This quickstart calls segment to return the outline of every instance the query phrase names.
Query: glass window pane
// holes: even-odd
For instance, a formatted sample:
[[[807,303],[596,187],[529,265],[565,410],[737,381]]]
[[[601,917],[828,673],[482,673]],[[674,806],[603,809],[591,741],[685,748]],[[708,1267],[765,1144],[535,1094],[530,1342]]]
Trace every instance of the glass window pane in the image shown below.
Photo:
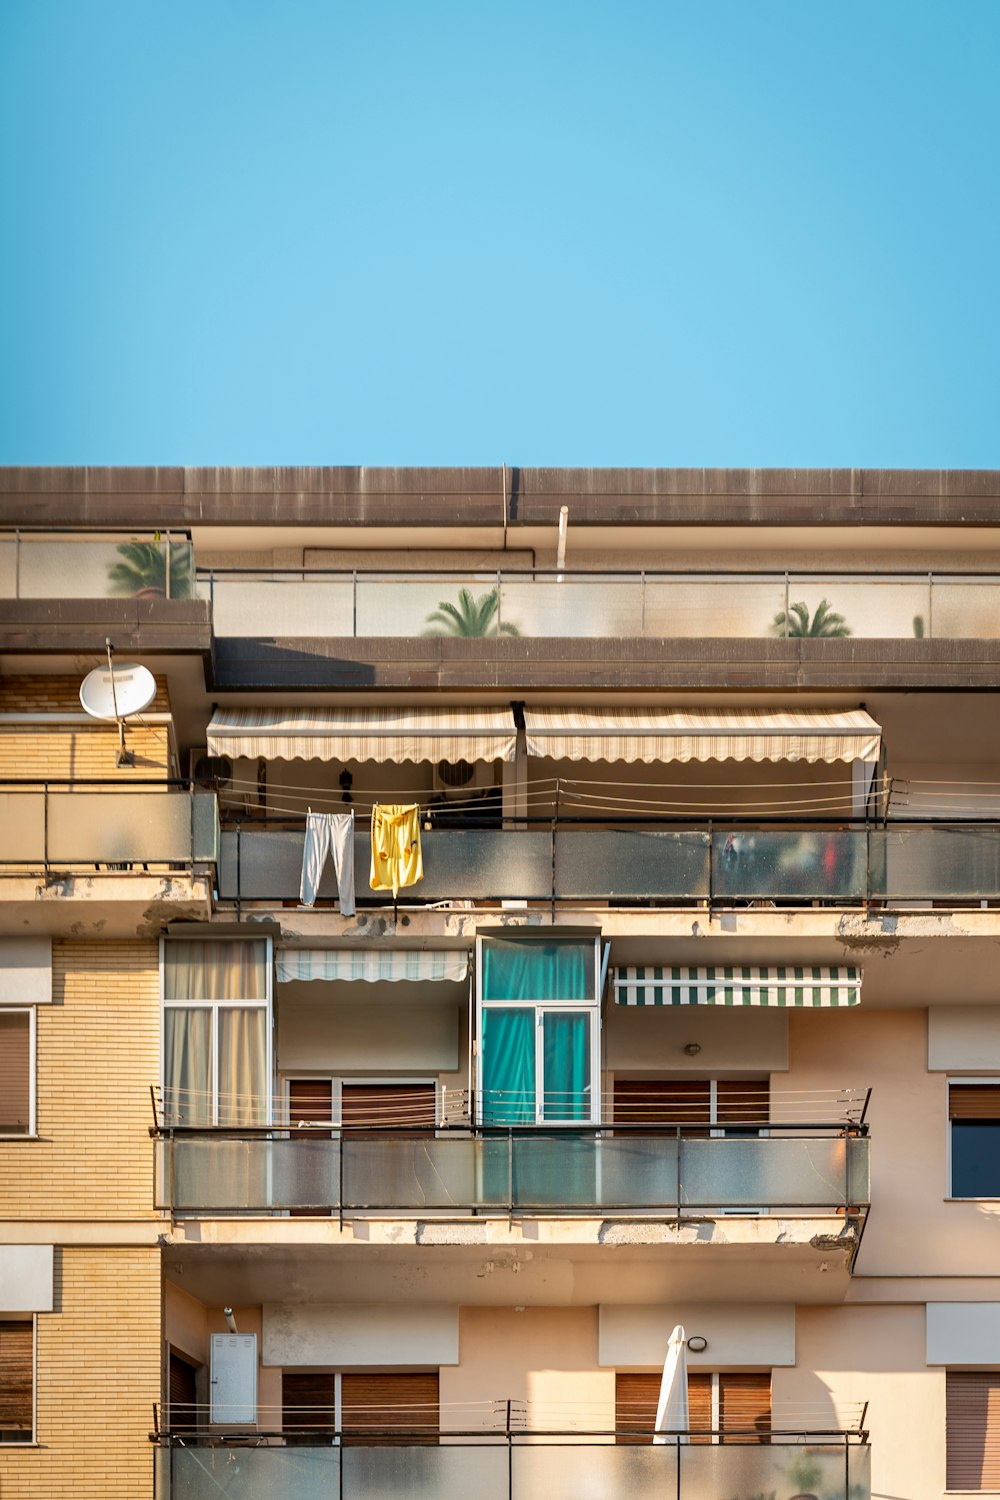
[[[164,991],[166,1000],[265,1000],[267,993],[266,971],[267,945],[264,941],[171,941],[164,944]]]
[[[165,1120],[168,1125],[207,1125],[212,1123],[212,1011],[205,1009],[178,1007],[164,1009],[164,1047],[163,1102]]]
[[[953,1120],[952,1125],[952,1196],[972,1198],[1000,1198],[1000,1120]]]
[[[593,941],[575,942],[547,942],[492,939],[483,941],[483,999],[592,1001],[595,997],[595,946]]]
[[[533,1009],[512,1009],[490,1008],[483,1011],[482,1077],[482,1117],[485,1124],[529,1124],[535,1121],[535,1036],[536,1016]]]
[[[224,1008],[219,1010],[219,1125],[259,1125],[267,1122],[266,1037],[266,1010],[256,1008]]]
[[[0,1012],[0,1134],[27,1134],[30,1129],[30,1015],[25,1012]]]
[[[592,1094],[590,1059],[590,1015],[584,1012],[555,1013],[549,1011],[543,1015],[543,1113],[546,1120],[582,1121],[590,1119]]]

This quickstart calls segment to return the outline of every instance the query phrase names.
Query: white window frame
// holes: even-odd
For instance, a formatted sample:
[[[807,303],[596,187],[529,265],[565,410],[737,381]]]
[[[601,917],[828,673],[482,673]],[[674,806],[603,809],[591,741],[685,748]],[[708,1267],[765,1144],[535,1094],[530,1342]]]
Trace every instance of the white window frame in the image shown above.
[[[32,1400],[31,1432],[29,1436],[20,1440],[0,1441],[0,1454],[12,1449],[22,1449],[38,1446],[38,1313],[24,1315],[17,1313],[4,1313],[0,1310],[0,1319],[7,1321],[32,1322],[32,1358],[31,1362]]]
[[[7,1142],[37,1140],[37,1006],[32,1004],[1,1004],[0,1011],[4,1014],[27,1014],[29,1022],[29,1116],[27,1132],[0,1131],[0,1140]]]
[[[265,1011],[265,1076],[266,1098],[261,1127],[272,1125],[274,1109],[274,1017],[273,1000],[274,984],[273,941],[271,937],[249,936],[232,940],[262,942],[266,943],[265,968],[265,998],[212,1000],[192,998],[167,1001],[165,994],[166,952],[170,939],[160,938],[160,1067],[159,1076],[161,1092],[166,1088],[165,1071],[165,1029],[164,1016],[167,1010],[204,1010],[212,1013],[212,1099],[211,1118],[205,1129],[219,1126],[219,1011],[255,1009]]]
[[[483,1125],[482,1072],[483,1048],[483,1017],[486,1010],[532,1010],[535,1014],[535,1126],[556,1129],[570,1129],[584,1125],[600,1125],[601,1119],[602,975],[604,971],[601,935],[560,934],[557,930],[546,929],[542,938],[524,938],[525,948],[531,942],[594,943],[594,982],[593,999],[484,999],[482,982],[483,970],[482,949],[490,935],[477,937],[476,954],[476,1017],[475,1038],[477,1066],[476,1124]],[[577,1120],[549,1120],[544,1115],[545,1084],[544,1077],[544,1016],[546,1012],[587,1014],[590,1018],[590,1109],[588,1117]],[[518,941],[518,932],[495,933],[502,941]]]
[[[947,1135],[946,1190],[946,1200],[962,1203],[972,1203],[981,1202],[990,1203],[1000,1201],[1000,1192],[984,1197],[956,1196],[953,1192],[953,1122],[950,1117],[950,1086],[983,1086],[996,1087],[1000,1086],[1000,1073],[990,1076],[975,1076],[947,1075],[944,1105]],[[1000,1131],[1000,1121],[997,1129]]]

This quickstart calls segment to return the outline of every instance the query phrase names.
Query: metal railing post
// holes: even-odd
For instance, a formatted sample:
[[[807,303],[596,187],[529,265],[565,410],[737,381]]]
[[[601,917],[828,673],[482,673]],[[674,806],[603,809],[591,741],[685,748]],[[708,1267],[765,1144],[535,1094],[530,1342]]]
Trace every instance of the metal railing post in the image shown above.
[[[928,627],[927,632],[928,638],[933,638],[933,572],[929,570],[928,577]]]
[[[242,826],[241,820],[237,819],[236,828],[236,913],[238,922],[241,917],[242,885],[241,854]]]
[[[344,1161],[346,1142],[346,1138],[344,1134],[341,1120],[341,1129],[337,1139],[338,1157],[338,1184],[337,1189],[339,1226],[343,1229],[344,1217]]]
[[[646,623],[646,579],[645,570],[640,571],[640,637],[645,639]]]
[[[357,574],[357,570],[352,571],[352,638],[357,639],[357,628],[358,608],[357,587],[358,583]]]
[[[20,599],[20,571],[21,549],[21,539],[19,530],[15,530],[15,586],[14,593],[15,599]]]
[[[511,1402],[508,1398],[506,1410],[506,1437],[508,1452],[508,1500],[513,1500],[513,1450],[511,1420]]]
[[[784,575],[785,593],[784,628],[784,638],[788,639],[789,635],[790,586],[789,573],[786,571]]]
[[[513,1198],[514,1194],[513,1179],[513,1127],[508,1125],[508,1145],[507,1156],[508,1178],[508,1212],[509,1222],[513,1217]]]
[[[676,1226],[679,1231],[680,1224],[681,1192],[681,1126],[675,1126],[676,1135],[676,1190],[675,1194],[676,1198],[675,1208],[676,1212]]]
[[[171,534],[169,530],[165,534],[165,594],[168,601],[171,597],[171,575],[172,567]]]

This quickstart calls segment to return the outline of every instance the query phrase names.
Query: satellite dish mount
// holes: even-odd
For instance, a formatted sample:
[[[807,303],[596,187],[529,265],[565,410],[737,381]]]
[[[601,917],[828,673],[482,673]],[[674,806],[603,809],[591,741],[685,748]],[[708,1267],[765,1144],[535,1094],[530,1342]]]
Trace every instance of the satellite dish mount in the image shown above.
[[[107,669],[97,668],[88,674],[80,688],[80,701],[86,712],[96,719],[113,720],[117,723],[119,740],[116,762],[118,768],[135,766],[135,753],[126,749],[125,722],[129,716],[140,713],[154,700],[157,683],[147,668],[135,663],[122,663],[116,671],[113,660],[114,648],[109,638],[106,639]]]

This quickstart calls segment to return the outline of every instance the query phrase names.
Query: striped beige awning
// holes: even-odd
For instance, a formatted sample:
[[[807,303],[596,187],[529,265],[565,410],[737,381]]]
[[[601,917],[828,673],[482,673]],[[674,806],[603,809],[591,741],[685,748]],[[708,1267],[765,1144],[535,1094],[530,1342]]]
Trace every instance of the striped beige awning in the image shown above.
[[[283,708],[217,708],[207,728],[208,753],[287,760],[312,759],[343,761],[487,761],[513,759],[515,728],[510,708]]]
[[[746,966],[633,966],[616,968],[613,977],[615,1004],[641,1006],[713,1005],[789,1008],[838,1008],[861,1003],[861,970],[855,967],[791,966],[760,967]]]
[[[279,949],[275,955],[276,977],[279,982],[304,981],[328,981],[373,983],[463,981],[468,975],[469,956],[466,950],[430,950],[410,951],[370,949],[341,950],[325,949]]]
[[[601,710],[525,707],[528,755],[584,761],[667,762],[716,761],[877,761],[882,729],[866,711],[719,709],[673,711],[656,709],[605,708]]]

